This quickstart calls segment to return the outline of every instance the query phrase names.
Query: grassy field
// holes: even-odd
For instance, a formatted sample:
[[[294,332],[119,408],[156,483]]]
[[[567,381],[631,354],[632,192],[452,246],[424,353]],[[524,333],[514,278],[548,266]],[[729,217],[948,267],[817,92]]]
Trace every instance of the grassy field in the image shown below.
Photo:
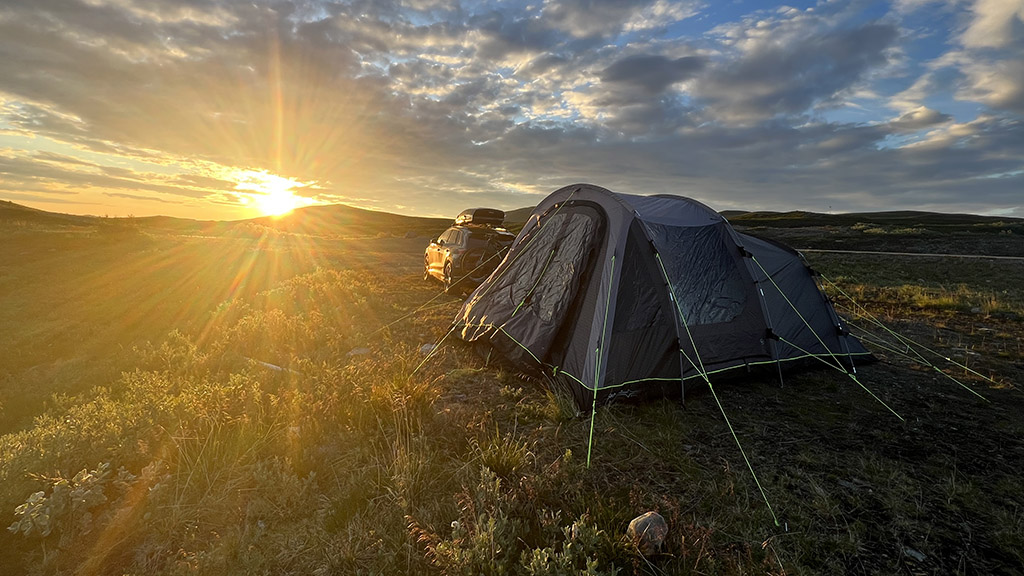
[[[838,309],[859,326],[882,362],[859,367],[860,380],[904,419],[900,420],[843,375],[825,370],[786,374],[784,385],[754,376],[715,387],[781,524],[776,527],[711,396],[697,392],[686,400],[603,406],[596,415],[592,466],[585,467],[590,420],[577,415],[569,402],[509,368],[486,364],[471,350],[452,343],[420,368],[423,346],[440,339],[462,302],[421,279],[426,227],[419,238],[295,234],[263,224],[219,230],[169,229],[140,222],[61,222],[39,219],[0,222],[0,521],[13,528],[0,534],[0,573],[5,574],[825,574],[1019,574],[1024,563],[1024,390],[1024,262],[807,253],[813,264],[832,283]],[[990,245],[1022,255],[1023,235],[970,229],[907,233],[907,222],[773,227],[760,222],[749,231],[780,237],[800,247],[830,248],[836,235],[863,249],[893,249],[893,239],[947,234],[943,253]],[[623,536],[630,519],[648,510],[658,510],[669,522],[668,539],[659,554],[644,557]],[[914,362],[865,313],[934,350],[921,355],[938,368]]]

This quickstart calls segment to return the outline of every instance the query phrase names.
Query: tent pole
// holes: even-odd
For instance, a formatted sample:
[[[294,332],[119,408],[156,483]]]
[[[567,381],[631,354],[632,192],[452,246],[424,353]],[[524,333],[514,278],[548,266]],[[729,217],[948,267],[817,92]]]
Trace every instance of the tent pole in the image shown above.
[[[784,387],[784,383],[783,374],[781,368],[781,361],[779,356],[778,347],[778,343],[773,339],[771,340],[772,344],[773,352],[776,358],[776,363],[778,378],[780,386],[780,389]]]
[[[680,389],[681,393],[680,400],[680,404],[685,408],[686,403],[685,398],[685,371],[684,356],[682,352],[682,341],[677,337],[677,347],[680,351],[679,357],[680,373]]]
[[[588,469],[590,467],[594,428],[595,424],[596,414],[597,390],[595,387],[594,393],[590,423],[587,457],[586,465]]]
[[[596,363],[594,381],[594,393],[588,444],[587,467],[589,469],[593,437],[594,424],[596,417],[596,408],[597,398],[602,376],[601,371],[603,358],[602,357],[602,348],[605,343],[612,288],[615,284],[615,271],[616,257],[613,252],[610,262],[609,284],[606,298],[603,321],[600,335],[598,341],[598,345],[595,351]]]
[[[778,338],[773,330],[773,324],[770,312],[763,289],[759,280],[755,280],[761,299],[762,308],[768,325],[766,335],[769,340],[772,354],[775,358],[780,389],[784,387],[784,381],[781,366],[781,360],[778,345]],[[763,273],[767,276],[767,272],[762,269]],[[743,254],[751,254],[744,250]]]

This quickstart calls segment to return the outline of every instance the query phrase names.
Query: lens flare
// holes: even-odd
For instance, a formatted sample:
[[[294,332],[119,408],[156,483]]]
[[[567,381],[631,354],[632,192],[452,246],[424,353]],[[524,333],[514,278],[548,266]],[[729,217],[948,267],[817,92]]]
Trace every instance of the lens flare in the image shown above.
[[[239,170],[232,175],[232,179],[237,182],[235,189],[246,193],[251,203],[263,216],[283,216],[298,208],[318,203],[313,199],[295,194],[296,189],[313,187],[317,182],[303,182],[296,179],[283,177],[264,170]]]

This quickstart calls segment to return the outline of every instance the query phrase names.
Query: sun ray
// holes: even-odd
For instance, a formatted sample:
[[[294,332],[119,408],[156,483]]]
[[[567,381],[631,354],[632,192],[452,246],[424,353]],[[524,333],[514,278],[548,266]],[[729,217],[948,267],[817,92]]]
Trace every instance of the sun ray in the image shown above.
[[[316,185],[315,181],[306,182],[277,175],[265,170],[238,170],[231,173],[230,178],[236,182],[235,189],[244,194],[241,198],[242,202],[251,204],[262,216],[282,216],[298,208],[318,203],[314,199],[295,194],[296,189],[308,188]]]

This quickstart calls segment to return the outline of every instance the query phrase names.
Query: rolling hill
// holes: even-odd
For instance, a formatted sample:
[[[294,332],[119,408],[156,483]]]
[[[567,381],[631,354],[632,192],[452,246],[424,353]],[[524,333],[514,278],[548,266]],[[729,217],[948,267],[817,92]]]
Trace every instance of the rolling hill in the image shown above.
[[[286,232],[314,236],[342,235],[357,236],[370,236],[382,234],[399,235],[431,235],[438,234],[451,224],[452,219],[414,217],[363,209],[341,204],[313,206],[298,209],[287,215],[280,217],[264,217],[245,220],[240,222],[264,226]]]
[[[869,224],[885,226],[916,226],[937,227],[1006,224],[1024,224],[1024,219],[966,214],[952,214],[918,211],[887,211],[856,213],[825,214],[801,211],[778,212],[766,211],[747,212],[735,211],[725,211],[721,214],[734,224],[744,226],[760,226],[781,228],[823,226],[851,226],[857,224]]]
[[[363,209],[339,204],[300,208],[283,217],[263,217],[231,221],[213,221],[161,216],[122,218],[108,218],[62,214],[31,208],[8,201],[0,201],[0,225],[82,229],[132,226],[144,231],[184,234],[217,235],[235,233],[257,232],[268,228],[288,233],[313,236],[336,236],[353,237],[387,235],[395,236],[412,235],[436,235],[452,223],[451,219],[413,217]]]
[[[263,217],[232,221],[210,221],[162,216],[127,218],[107,218],[61,214],[27,207],[8,201],[0,201],[0,224],[22,223],[37,226],[68,227],[136,226],[142,230],[178,233],[218,234],[259,231],[267,228],[298,235],[347,237],[435,235],[451,224],[451,219],[408,216],[359,208],[341,204],[304,207],[282,217]],[[776,212],[768,211],[747,212],[739,211],[722,211],[723,215],[734,225],[744,228],[795,229],[821,227],[849,227],[859,225],[926,228],[940,232],[998,232],[1006,230],[1024,234],[1024,219],[966,214],[951,214],[917,211],[886,211],[859,213],[825,214],[801,211]],[[506,212],[506,226],[513,230],[521,229],[534,207],[524,207]]]

